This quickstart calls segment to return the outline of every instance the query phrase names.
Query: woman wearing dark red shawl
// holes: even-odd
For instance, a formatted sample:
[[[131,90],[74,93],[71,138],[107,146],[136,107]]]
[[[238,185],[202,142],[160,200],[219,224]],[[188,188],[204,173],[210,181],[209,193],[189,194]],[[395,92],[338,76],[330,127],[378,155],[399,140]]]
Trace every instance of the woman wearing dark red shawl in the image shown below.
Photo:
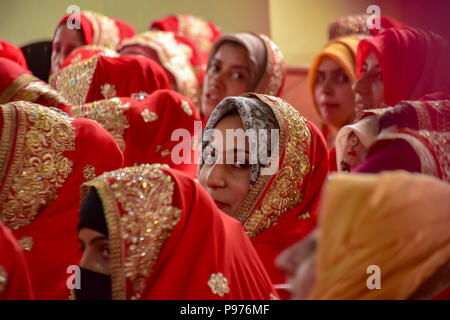
[[[3,40],[0,40],[0,57],[2,57],[10,60],[15,62],[25,69],[28,70],[28,66],[25,58],[21,49],[12,44],[7,42]]]
[[[22,249],[11,231],[4,224],[0,222],[0,300],[28,300],[34,298],[28,267],[23,254]]]
[[[104,46],[113,49],[124,39],[132,37],[137,33],[134,27],[124,21],[107,17],[95,12],[87,11],[82,11],[81,13],[64,16],[58,24],[53,38],[52,47],[52,56],[51,73],[57,72],[63,62],[70,53],[77,48],[84,45],[95,45]]]
[[[25,101],[34,102],[45,106],[58,108],[67,113],[69,109],[68,103],[60,94],[46,83],[32,75],[31,72],[14,62],[0,57],[0,104],[3,104],[14,101]]]
[[[259,136],[261,131],[267,131],[267,141],[259,137],[258,163],[251,163],[251,155],[245,155],[245,162],[226,162],[222,161],[232,153],[233,147],[228,145],[228,138],[222,147],[215,142],[204,141],[204,154],[198,177],[199,181],[206,189],[221,210],[239,220],[252,241],[274,284],[286,283],[284,275],[274,264],[276,256],[283,250],[303,238],[315,227],[320,190],[328,172],[328,153],[325,140],[320,131],[315,125],[299,115],[298,111],[282,100],[275,97],[251,93],[240,97],[228,97],[217,106],[207,123],[205,130],[214,128],[225,133],[229,129],[255,130]],[[271,133],[279,129],[279,140],[272,141]],[[266,146],[268,159],[261,158],[261,148]],[[242,148],[234,145],[234,151],[239,158]],[[252,148],[250,144],[244,153],[251,153]],[[211,157],[207,153],[212,150]],[[238,122],[231,122],[233,118]]]
[[[77,249],[77,240],[76,227],[80,200],[78,191],[81,184],[104,172],[120,168],[123,162],[123,157],[114,139],[99,125],[91,120],[70,118],[46,107],[22,101],[1,105],[0,174],[0,221],[12,230],[24,250],[36,298],[41,299],[67,299],[70,293],[67,283],[69,275],[67,271],[69,266],[78,264],[81,254]]]
[[[98,49],[94,48],[79,48],[67,57],[64,67],[50,77],[50,84],[66,99],[73,105],[82,105],[80,104],[116,97],[130,97],[141,94],[147,95],[158,89],[170,89],[167,77],[162,67],[156,62],[148,58],[141,56],[128,57],[126,56],[111,56],[110,52],[104,51],[98,53]]]
[[[75,298],[80,299],[139,299],[144,300],[163,299],[202,299],[206,300],[233,299],[265,300],[278,298],[269,277],[239,222],[218,210],[211,198],[195,180],[175,170],[159,165],[142,165],[122,169],[104,174],[83,185],[79,225],[79,238],[84,254],[80,263],[81,277],[81,290],[75,290]]]
[[[195,178],[197,174],[198,166],[196,162],[195,135],[195,121],[201,121],[194,106],[188,99],[177,93],[169,90],[159,90],[146,97],[136,98],[113,98],[79,106],[72,107],[72,116],[77,117],[83,117],[97,121],[114,137],[124,154],[124,166],[148,163],[157,163],[166,164]],[[172,141],[171,137],[176,130],[183,131],[184,137],[176,136]],[[183,151],[176,148],[177,144]]]

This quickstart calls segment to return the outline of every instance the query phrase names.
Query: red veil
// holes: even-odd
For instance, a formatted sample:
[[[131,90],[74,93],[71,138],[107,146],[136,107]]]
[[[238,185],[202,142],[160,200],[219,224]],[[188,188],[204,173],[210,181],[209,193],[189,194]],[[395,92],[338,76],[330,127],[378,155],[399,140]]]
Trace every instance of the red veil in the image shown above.
[[[13,102],[1,106],[0,173],[0,220],[13,231],[20,244],[25,251],[25,257],[30,267],[30,272],[33,285],[37,299],[68,299],[70,292],[65,282],[70,275],[66,271],[70,265],[77,265],[81,257],[78,247],[77,231],[78,215],[80,200],[78,192],[81,184],[104,172],[122,167],[123,157],[116,143],[110,135],[95,122],[85,119],[72,119],[51,109],[27,102]]]
[[[269,105],[277,119],[280,131],[278,170],[274,175],[262,175],[258,177],[253,187],[241,205],[238,212],[238,216],[271,277],[273,283],[285,283],[285,275],[275,265],[275,259],[279,253],[296,242],[304,238],[316,226],[318,205],[321,187],[328,173],[328,152],[325,140],[319,129],[309,121],[299,115],[298,111],[282,100],[275,97],[251,93],[243,96],[256,98]]]
[[[118,57],[112,57],[102,54],[93,54],[91,48],[82,48],[76,50],[69,55],[66,60],[72,63],[64,67],[50,77],[50,84],[65,98],[73,105],[79,105],[85,103],[116,97],[130,97],[136,94],[144,93],[149,94],[158,89],[170,89],[167,77],[163,68],[156,62],[148,58],[141,56],[128,57],[124,56]]]
[[[438,92],[450,93],[450,59],[450,47],[446,40],[434,33],[408,27],[387,29],[373,38],[367,38],[360,41],[357,52],[356,67],[358,77],[360,77],[362,65],[372,50],[377,58],[383,74],[384,91],[385,103],[390,106],[394,106],[402,100],[417,100],[427,94]]]
[[[21,248],[11,231],[5,225],[0,222],[0,300],[26,300],[33,299],[34,295],[31,284],[28,268]]]
[[[21,49],[12,44],[7,42],[3,40],[0,40],[0,57],[2,57],[10,60],[15,62],[25,69],[28,70],[28,66],[25,58]]]
[[[111,264],[112,299],[206,299],[246,299],[257,300],[277,298],[269,277],[239,222],[221,212],[207,193],[196,181],[182,173],[159,165],[142,165],[135,167],[130,167],[107,173],[83,185],[82,190],[82,198],[86,196],[92,186],[96,189],[102,202],[108,227]]]
[[[60,109],[65,112],[67,112],[69,108],[67,101],[57,92],[47,84],[34,76],[32,74],[29,70],[25,69],[20,65],[10,60],[0,57],[0,104],[2,104],[14,101],[25,101],[34,102],[48,107],[52,106]]]
[[[201,121],[194,106],[188,99],[173,91],[167,90],[159,90],[146,97],[139,100],[131,98],[113,98],[79,106],[72,107],[72,113],[74,117],[84,117],[97,121],[114,137],[124,154],[124,166],[129,166],[146,163],[157,163],[166,164],[173,168],[182,171],[195,178],[197,174],[197,165],[194,160],[197,152],[194,145],[195,133],[195,121]],[[185,155],[173,149],[181,140],[171,141],[171,136],[175,129],[183,130],[187,135],[188,141],[184,140],[187,145],[188,155],[191,162],[185,161],[174,163],[172,157],[172,151],[176,152],[176,155]]]
[[[134,36],[136,32],[135,28],[131,25],[121,20],[108,17],[101,14],[89,11],[82,11],[79,15],[75,14],[64,16],[59,22],[57,27],[66,22],[70,19],[69,23],[74,24],[72,23],[79,22],[83,33],[86,44],[101,45],[113,49],[123,40]]]

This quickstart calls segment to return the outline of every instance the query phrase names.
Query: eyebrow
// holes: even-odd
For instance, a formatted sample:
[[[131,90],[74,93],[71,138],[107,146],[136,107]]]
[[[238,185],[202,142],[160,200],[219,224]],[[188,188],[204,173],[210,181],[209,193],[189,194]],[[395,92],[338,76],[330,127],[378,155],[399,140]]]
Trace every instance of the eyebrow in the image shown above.
[[[229,67],[236,69],[242,69],[246,71],[249,71],[249,67],[244,66],[240,65],[232,65]],[[217,58],[215,58],[212,60],[212,64],[214,63],[218,63],[223,64],[223,61]]]
[[[95,237],[89,241],[89,244],[92,245],[97,242],[103,240],[108,240],[108,238],[104,236],[99,236]],[[78,242],[79,240],[80,244],[84,245],[84,242],[80,239],[78,237]]]

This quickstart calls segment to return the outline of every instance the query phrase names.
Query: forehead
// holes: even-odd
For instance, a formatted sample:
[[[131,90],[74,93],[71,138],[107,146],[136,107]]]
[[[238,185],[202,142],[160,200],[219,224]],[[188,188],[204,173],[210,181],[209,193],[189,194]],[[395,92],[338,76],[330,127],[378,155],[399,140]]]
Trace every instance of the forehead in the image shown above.
[[[330,57],[326,56],[322,57],[322,58],[318,67],[318,71],[327,72],[339,70],[343,70],[341,66],[337,61]]]
[[[224,63],[242,66],[248,67],[249,63],[248,54],[246,49],[242,46],[238,44],[234,44],[229,42],[225,42],[224,44],[220,45],[213,58],[220,61]]]

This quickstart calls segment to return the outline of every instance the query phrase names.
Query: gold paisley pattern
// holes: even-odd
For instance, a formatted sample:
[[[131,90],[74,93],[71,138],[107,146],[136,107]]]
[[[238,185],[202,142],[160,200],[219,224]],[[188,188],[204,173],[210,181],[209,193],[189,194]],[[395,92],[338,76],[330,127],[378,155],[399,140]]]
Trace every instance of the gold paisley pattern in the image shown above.
[[[21,247],[24,251],[30,251],[32,249],[33,245],[33,241],[32,237],[28,236],[24,237],[22,237],[22,238],[18,240],[18,242]]]
[[[299,115],[297,111],[287,103],[279,98],[256,94],[249,94],[245,96],[255,96],[263,102],[270,106],[276,117],[280,128],[279,143],[280,156],[279,169],[274,176],[264,175],[260,175],[239,209],[237,215],[238,220],[243,224],[246,232],[249,237],[253,237],[259,234],[266,229],[277,224],[282,215],[303,201],[303,193],[302,188],[304,179],[310,171],[310,162],[308,156],[308,149],[311,142],[311,134],[307,124],[307,120]],[[279,161],[272,156],[270,162]],[[261,195],[267,190],[264,195],[261,202]]]
[[[102,201],[109,230],[112,273],[112,285],[113,299],[126,299],[126,281],[131,282],[132,299],[139,299],[145,287],[147,278],[151,275],[153,266],[157,260],[162,247],[171,234],[173,229],[179,221],[182,211],[172,205],[175,186],[171,176],[161,171],[162,165],[145,165],[130,167],[106,173],[83,185],[82,194],[87,195],[90,187],[95,187]]]
[[[127,118],[125,114],[129,107],[129,103],[124,103],[118,98],[113,98],[111,99],[98,101],[91,103],[72,107],[72,113],[74,118],[87,118],[97,122],[112,135],[123,153],[125,149],[124,131],[129,127]]]
[[[114,85],[106,83],[106,84],[101,85],[100,88],[101,92],[105,99],[107,99],[112,98],[117,96],[117,93]]]
[[[211,274],[210,278],[207,283],[209,287],[210,287],[213,293],[218,295],[223,298],[224,294],[229,293],[229,291],[228,280],[224,277],[222,273],[218,272],[219,273],[215,273]]]
[[[0,265],[0,294],[1,294],[5,291],[8,281],[8,275],[6,271],[3,266]]]
[[[145,109],[145,110],[141,112],[141,115],[144,120],[145,123],[156,121],[158,119],[158,115],[154,112],[152,112],[147,109]]]
[[[55,198],[58,190],[64,183],[72,171],[73,162],[62,154],[66,151],[75,150],[75,133],[70,123],[73,119],[63,116],[48,108],[24,102],[16,102],[1,106],[4,113],[6,109],[15,108],[18,121],[17,135],[15,141],[13,158],[0,194],[1,211],[0,220],[10,228],[14,230],[27,225],[35,219],[43,208],[49,205]]]
[[[83,177],[84,177],[86,181],[88,181],[96,177],[95,171],[95,167],[91,165],[86,165],[83,169]]]
[[[90,88],[90,86],[98,61],[102,54],[99,54],[85,60],[83,60],[77,63],[71,64],[60,70],[56,73],[51,75],[49,81],[50,85],[60,93],[62,97],[68,101],[72,105],[80,105],[84,103]]]
[[[191,108],[190,107],[188,102],[186,101],[182,101],[181,103],[181,107],[185,113],[189,116],[192,116],[193,113]]]
[[[261,81],[265,87],[263,88],[259,88],[258,92],[261,92],[272,96],[276,96],[282,85],[283,80],[284,68],[284,58],[281,51],[276,44],[263,34],[259,34],[259,37],[264,41],[268,55],[267,63],[267,67],[266,71],[264,75],[264,79]]]
[[[91,23],[93,30],[93,43],[97,45],[104,46],[110,49],[114,49],[118,45],[120,41],[120,31],[116,25],[114,20],[101,14],[89,11],[82,11],[82,13]]]

